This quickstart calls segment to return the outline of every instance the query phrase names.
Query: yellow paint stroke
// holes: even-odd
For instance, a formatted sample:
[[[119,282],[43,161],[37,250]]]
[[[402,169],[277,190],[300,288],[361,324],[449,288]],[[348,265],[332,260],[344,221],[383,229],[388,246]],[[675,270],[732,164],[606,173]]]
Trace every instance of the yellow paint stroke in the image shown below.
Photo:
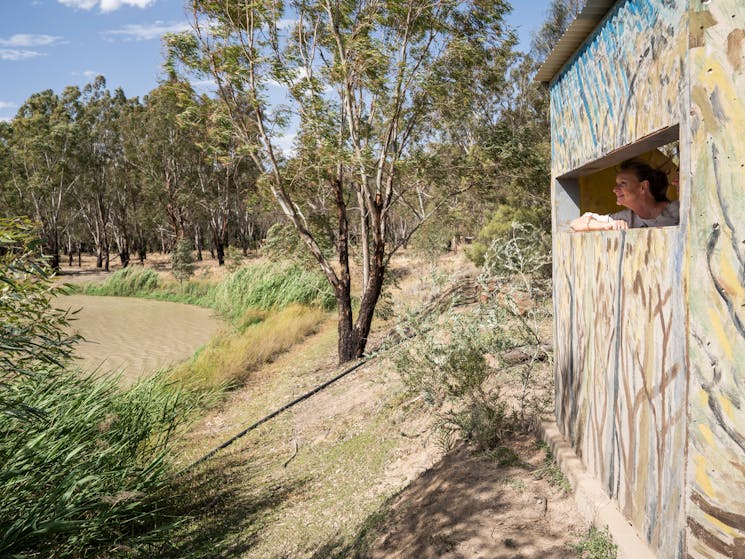
[[[706,513],[703,513],[703,516],[709,524],[714,526],[724,533],[732,537],[737,537],[741,536],[741,533],[730,526],[726,524],[714,517]]]
[[[730,400],[723,395],[719,395],[718,400],[725,415],[731,420],[735,420],[734,412],[732,404]]]
[[[711,307],[708,309],[710,332],[719,344],[719,346],[724,353],[726,358],[731,361],[733,358],[733,350],[727,334],[724,330],[722,323],[722,313],[718,307],[716,308]]]
[[[698,427],[701,435],[705,440],[709,446],[714,446],[714,435],[709,426],[701,423]]]
[[[722,287],[730,296],[735,302],[742,302],[745,297],[745,290],[740,282],[738,271],[732,266],[734,258],[727,258],[723,257],[718,259],[718,264],[717,271],[719,272],[718,277],[720,283]]]
[[[714,489],[711,480],[707,471],[707,466],[705,457],[699,454],[695,456],[694,460],[695,462],[695,479],[696,483],[706,496],[710,497],[714,497]]]

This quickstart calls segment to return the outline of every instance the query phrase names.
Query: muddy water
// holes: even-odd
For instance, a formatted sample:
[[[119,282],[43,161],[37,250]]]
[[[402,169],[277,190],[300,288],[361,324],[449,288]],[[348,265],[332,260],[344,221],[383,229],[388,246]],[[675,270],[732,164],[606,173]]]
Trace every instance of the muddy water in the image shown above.
[[[168,366],[188,357],[215,334],[222,324],[213,314],[211,310],[184,304],[120,297],[105,297],[78,295],[59,297],[54,306],[61,308],[81,309],[72,323],[72,328],[87,340],[77,345],[78,363],[84,370],[93,370],[122,372],[124,382],[128,383],[140,376]]]

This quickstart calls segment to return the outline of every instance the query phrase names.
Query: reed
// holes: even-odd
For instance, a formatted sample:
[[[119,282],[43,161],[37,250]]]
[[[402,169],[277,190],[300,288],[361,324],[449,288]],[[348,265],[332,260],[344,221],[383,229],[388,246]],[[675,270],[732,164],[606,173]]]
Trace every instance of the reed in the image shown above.
[[[126,540],[127,546],[166,542],[173,523],[164,510],[171,468],[168,460],[171,438],[178,425],[198,406],[198,398],[168,382],[163,375],[156,375],[122,391],[116,378],[84,376],[79,371],[57,370],[18,378],[13,384],[14,395],[41,413],[39,418],[28,421],[0,413],[0,516],[3,525],[0,531],[0,557],[80,557],[105,556]]]
[[[80,289],[83,293],[91,295],[128,296],[179,302],[212,308],[240,328],[245,314],[250,310],[269,310],[285,308],[289,305],[297,304],[329,310],[335,305],[335,299],[326,278],[320,273],[292,264],[271,262],[245,266],[236,270],[219,283],[197,280],[185,282],[181,285],[177,282],[164,280],[155,271],[137,266],[131,266],[114,273],[102,283],[85,285]]]
[[[331,289],[326,279],[320,272],[308,270],[298,265],[271,262],[240,268],[215,287],[213,307],[224,315],[234,320],[241,316],[248,309],[259,309],[264,310],[279,309],[295,304],[321,308],[327,310],[332,308],[335,302]]]

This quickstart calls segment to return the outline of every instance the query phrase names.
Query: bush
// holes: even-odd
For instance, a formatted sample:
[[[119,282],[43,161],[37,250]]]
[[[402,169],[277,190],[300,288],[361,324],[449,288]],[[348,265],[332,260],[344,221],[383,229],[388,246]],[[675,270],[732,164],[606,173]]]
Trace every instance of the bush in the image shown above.
[[[474,312],[449,310],[441,317],[414,317],[401,327],[406,338],[418,333],[415,338],[398,349],[394,360],[398,370],[410,390],[421,394],[426,402],[436,410],[441,440],[449,443],[456,435],[481,450],[492,449],[498,446],[510,431],[531,427],[533,415],[544,410],[547,392],[536,376],[540,362],[550,359],[549,345],[542,340],[549,319],[550,285],[544,274],[547,260],[541,232],[531,226],[516,224],[512,229],[513,236],[509,242],[489,249],[482,272],[478,279],[480,305]]]
[[[478,266],[483,266],[486,252],[495,243],[499,244],[507,241],[515,223],[529,224],[537,228],[541,225],[539,214],[528,209],[505,205],[499,205],[489,221],[479,232],[476,239],[467,252],[468,257]]]
[[[450,315],[446,323],[437,326],[446,333],[439,339],[424,332],[413,343],[397,352],[393,361],[409,389],[422,395],[426,403],[438,410],[436,427],[440,432],[441,440],[449,441],[456,434],[480,450],[495,448],[513,427],[513,415],[501,397],[499,387],[490,382],[495,370],[488,364],[485,356],[495,341],[479,322],[462,316]]]

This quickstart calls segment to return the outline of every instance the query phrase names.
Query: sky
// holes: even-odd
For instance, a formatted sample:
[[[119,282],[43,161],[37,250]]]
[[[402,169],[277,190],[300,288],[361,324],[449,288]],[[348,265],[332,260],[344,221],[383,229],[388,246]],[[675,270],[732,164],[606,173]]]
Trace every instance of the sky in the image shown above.
[[[143,96],[156,87],[162,74],[163,52],[160,38],[163,33],[189,29],[184,0],[0,0],[0,120],[9,120],[31,94],[50,88],[59,93],[68,85],[84,86],[100,74],[105,76],[109,91],[121,87],[128,97]],[[543,23],[550,0],[515,0],[508,21],[517,30],[521,49],[528,50],[531,34]]]

